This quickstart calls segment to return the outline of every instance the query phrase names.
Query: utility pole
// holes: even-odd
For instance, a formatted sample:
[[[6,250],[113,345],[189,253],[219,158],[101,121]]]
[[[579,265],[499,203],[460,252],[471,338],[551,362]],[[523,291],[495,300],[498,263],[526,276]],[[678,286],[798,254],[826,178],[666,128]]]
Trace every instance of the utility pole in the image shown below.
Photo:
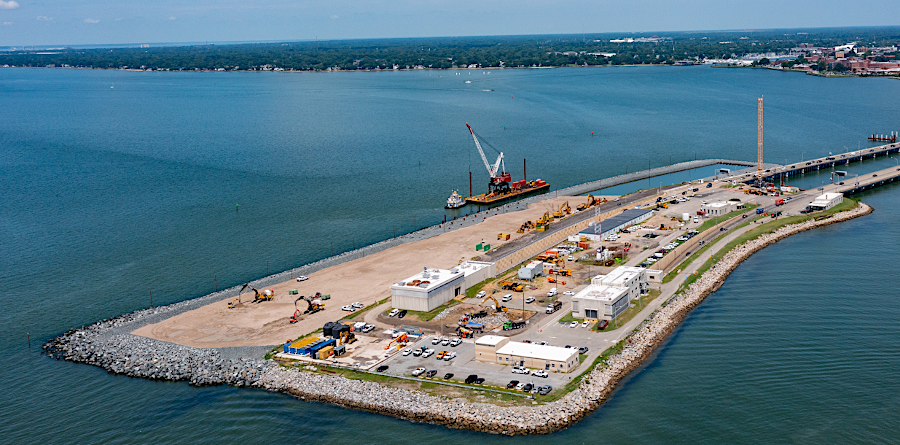
[[[763,154],[763,96],[758,99],[758,138],[757,181],[757,186],[762,187],[762,176]]]

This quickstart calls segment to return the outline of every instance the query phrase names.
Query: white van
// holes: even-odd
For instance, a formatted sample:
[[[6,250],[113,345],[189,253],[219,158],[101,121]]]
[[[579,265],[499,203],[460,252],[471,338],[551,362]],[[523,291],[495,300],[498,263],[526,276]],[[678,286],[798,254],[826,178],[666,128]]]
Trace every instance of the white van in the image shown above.
[[[548,297],[552,297],[556,296],[558,292],[558,288],[555,287],[551,289],[550,290],[547,295]]]

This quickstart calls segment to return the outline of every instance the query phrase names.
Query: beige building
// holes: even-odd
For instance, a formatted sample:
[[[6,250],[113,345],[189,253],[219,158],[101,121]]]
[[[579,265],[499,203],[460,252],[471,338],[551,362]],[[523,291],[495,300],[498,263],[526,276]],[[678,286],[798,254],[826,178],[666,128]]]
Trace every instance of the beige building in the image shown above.
[[[549,372],[568,372],[578,367],[579,363],[577,348],[566,348],[511,341],[506,337],[487,335],[476,340],[476,360],[489,363],[517,366],[523,366],[528,368],[545,370]]]

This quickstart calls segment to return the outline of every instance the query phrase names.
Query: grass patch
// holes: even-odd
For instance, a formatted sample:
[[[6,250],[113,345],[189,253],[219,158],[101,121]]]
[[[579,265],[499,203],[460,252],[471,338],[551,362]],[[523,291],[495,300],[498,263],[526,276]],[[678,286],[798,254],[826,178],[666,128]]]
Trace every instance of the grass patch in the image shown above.
[[[833,214],[852,209],[858,205],[858,201],[845,197],[843,202],[832,208],[825,211],[808,214],[779,218],[767,223],[762,224],[748,231],[739,237],[725,245],[722,249],[715,253],[693,274],[686,279],[677,292],[681,292],[694,282],[706,271],[719,261],[730,251],[735,247],[743,243],[756,238],[765,233],[771,233],[782,227],[789,225],[803,222],[814,219],[818,220],[829,217]]]
[[[569,311],[569,312],[557,321],[560,323],[570,323],[573,321],[578,321],[579,323],[584,320],[580,319],[577,319],[573,316],[571,311]]]
[[[363,308],[344,317],[341,319],[353,319],[362,314],[372,309],[385,303],[391,299],[389,295],[388,297],[384,299]]]
[[[615,321],[610,323],[603,331],[598,331],[596,332],[607,332],[615,330],[625,324],[633,318],[650,303],[655,299],[661,295],[661,290],[657,289],[650,289],[648,295],[641,298],[641,303],[629,308],[617,317]],[[596,326],[591,329],[596,331],[596,330]]]

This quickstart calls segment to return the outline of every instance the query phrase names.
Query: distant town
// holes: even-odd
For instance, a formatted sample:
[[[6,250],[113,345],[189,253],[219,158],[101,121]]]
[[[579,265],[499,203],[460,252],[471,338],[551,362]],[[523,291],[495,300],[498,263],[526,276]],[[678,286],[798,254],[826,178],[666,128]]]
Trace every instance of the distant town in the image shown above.
[[[765,68],[798,71],[827,76],[900,76],[897,46],[900,41],[900,27],[883,28],[848,28],[797,30],[759,30],[698,32],[559,35],[458,37],[284,42],[239,44],[200,44],[185,46],[138,44],[128,47],[106,48],[40,47],[0,47],[0,67],[115,69],[151,71],[259,71],[282,72],[309,71],[372,71],[395,70],[571,67],[577,66],[690,65],[706,64],[719,66]]]

